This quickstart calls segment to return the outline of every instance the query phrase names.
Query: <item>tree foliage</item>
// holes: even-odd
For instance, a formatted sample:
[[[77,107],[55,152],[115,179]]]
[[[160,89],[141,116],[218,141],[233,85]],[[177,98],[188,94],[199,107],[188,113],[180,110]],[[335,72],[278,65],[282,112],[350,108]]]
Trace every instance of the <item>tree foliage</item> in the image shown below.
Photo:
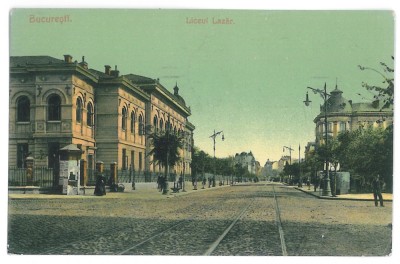
[[[319,146],[306,162],[305,165],[309,167],[304,170],[312,171],[315,165],[318,170],[323,170],[323,163],[326,159],[332,164],[340,164],[340,171],[350,171],[353,180],[357,180],[360,189],[367,188],[375,175],[380,174],[386,185],[387,191],[391,191],[392,187],[393,173],[393,126],[389,126],[387,129],[370,127],[353,131],[347,131],[342,133],[335,139],[331,139],[328,144]]]
[[[384,73],[376,69],[359,65],[360,70],[370,70],[375,72],[379,74],[383,78],[382,85],[371,85],[365,82],[362,83],[362,86],[366,88],[368,91],[377,92],[374,96],[374,100],[383,100],[383,104],[382,108],[387,108],[393,105],[394,99],[394,78],[393,76],[394,72],[394,68],[389,66],[385,63],[381,61],[380,65]],[[394,58],[392,55],[392,61]]]
[[[154,132],[149,135],[150,143],[151,141],[152,148],[148,155],[150,156],[153,155],[153,161],[160,164],[165,167],[170,166],[175,166],[179,162],[181,158],[180,159],[179,149],[182,149],[183,145],[183,136],[173,133],[167,132]]]

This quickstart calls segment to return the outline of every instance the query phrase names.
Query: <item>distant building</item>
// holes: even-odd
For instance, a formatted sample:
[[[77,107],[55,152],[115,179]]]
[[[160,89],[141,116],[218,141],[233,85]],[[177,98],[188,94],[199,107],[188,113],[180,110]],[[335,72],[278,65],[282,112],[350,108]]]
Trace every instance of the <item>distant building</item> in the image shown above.
[[[277,165],[277,169],[279,172],[283,171],[284,167],[287,164],[285,163],[289,164],[291,163],[291,159],[290,156],[283,156],[278,160]]]
[[[243,152],[239,154],[237,152],[234,158],[234,162],[235,164],[239,164],[244,168],[246,168],[249,173],[254,174],[255,174],[259,171],[260,171],[260,165],[258,161],[258,166],[259,168],[257,168],[257,162],[254,157],[251,151],[249,153]]]

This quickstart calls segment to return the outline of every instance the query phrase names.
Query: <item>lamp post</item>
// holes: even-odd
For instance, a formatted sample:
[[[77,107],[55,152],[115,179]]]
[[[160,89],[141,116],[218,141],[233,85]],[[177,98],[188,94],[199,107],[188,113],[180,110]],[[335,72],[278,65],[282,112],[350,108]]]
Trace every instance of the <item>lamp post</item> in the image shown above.
[[[215,153],[216,149],[216,137],[220,134],[222,133],[222,140],[223,142],[225,138],[224,137],[223,131],[215,132],[215,131],[214,129],[214,134],[209,137],[213,139],[213,143],[214,159],[214,170],[213,183],[213,187],[215,187],[215,183],[216,169],[216,157]]]
[[[289,165],[293,164],[291,162],[291,152],[295,150],[290,147],[284,146],[283,147],[283,151],[284,153],[285,149],[289,150]],[[291,175],[289,175],[289,185],[291,180]]]
[[[327,111],[327,101],[330,95],[327,93],[326,88],[326,84],[325,82],[324,89],[324,90],[308,87],[306,87],[314,92],[314,94],[318,94],[323,98],[324,102],[324,118],[325,136],[324,134],[325,140],[325,144],[327,147],[328,141],[328,132]],[[323,185],[322,196],[330,196],[331,194],[330,186],[329,173],[329,163],[326,151],[325,153],[325,171],[323,181]],[[307,100],[303,101],[306,106],[309,106],[311,102],[308,96],[308,91],[306,94],[306,99]]]

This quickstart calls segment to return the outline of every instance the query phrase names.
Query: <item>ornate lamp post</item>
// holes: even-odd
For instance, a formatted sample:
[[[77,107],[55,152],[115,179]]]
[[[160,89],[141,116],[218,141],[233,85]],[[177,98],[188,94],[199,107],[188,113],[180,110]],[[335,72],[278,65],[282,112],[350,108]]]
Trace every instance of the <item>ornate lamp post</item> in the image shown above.
[[[225,138],[224,137],[223,131],[215,132],[215,131],[214,129],[214,134],[209,137],[213,139],[213,143],[214,159],[214,170],[213,183],[213,187],[215,187],[215,183],[216,169],[216,158],[215,154],[216,148],[216,137],[220,134],[222,133],[222,140],[223,142]]]
[[[327,93],[326,88],[326,84],[325,82],[324,89],[324,90],[308,87],[306,87],[314,92],[314,94],[318,94],[323,98],[324,102],[324,118],[325,136],[324,134],[325,140],[324,139],[326,147],[327,146],[328,142],[328,132],[327,111],[327,101],[330,95]],[[323,185],[322,196],[330,196],[331,194],[329,175],[329,163],[328,158],[326,152],[325,161],[325,171],[323,181]],[[311,102],[308,96],[308,91],[306,95],[306,100],[302,102],[304,102],[306,106],[309,106]]]

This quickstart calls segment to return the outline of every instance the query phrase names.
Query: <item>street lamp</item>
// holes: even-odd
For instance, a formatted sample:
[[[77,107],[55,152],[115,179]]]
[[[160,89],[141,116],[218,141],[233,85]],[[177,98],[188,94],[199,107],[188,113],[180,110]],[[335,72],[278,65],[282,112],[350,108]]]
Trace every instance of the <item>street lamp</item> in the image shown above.
[[[284,153],[285,149],[289,150],[289,159],[290,157],[289,161],[290,166],[291,164],[291,152],[295,150],[290,147],[284,146],[283,147],[283,151]]]
[[[327,99],[328,99],[330,95],[326,92],[326,84],[325,82],[324,89],[324,90],[308,87],[306,87],[314,92],[314,94],[318,94],[323,98],[324,102],[324,113],[325,139],[325,144],[327,147],[328,141],[328,132],[327,111]],[[329,163],[326,151],[325,154],[325,172],[323,180],[324,181],[322,193],[322,196],[330,196],[331,194],[330,188],[329,171]],[[308,91],[306,94],[306,99],[307,100],[303,101],[306,106],[309,106],[311,102],[308,96]]]
[[[213,143],[214,159],[214,170],[213,183],[213,187],[215,187],[215,183],[216,169],[216,158],[215,154],[216,148],[216,137],[220,134],[222,133],[222,140],[223,142],[225,138],[224,137],[223,131],[215,132],[215,131],[214,129],[214,134],[209,137],[213,139]]]
[[[291,159],[291,152],[295,150],[290,147],[284,146],[283,146],[283,151],[284,153],[285,149],[289,150],[289,165],[290,165],[292,164]],[[289,181],[291,181],[291,175],[289,175]],[[290,182],[289,183],[290,185]]]

